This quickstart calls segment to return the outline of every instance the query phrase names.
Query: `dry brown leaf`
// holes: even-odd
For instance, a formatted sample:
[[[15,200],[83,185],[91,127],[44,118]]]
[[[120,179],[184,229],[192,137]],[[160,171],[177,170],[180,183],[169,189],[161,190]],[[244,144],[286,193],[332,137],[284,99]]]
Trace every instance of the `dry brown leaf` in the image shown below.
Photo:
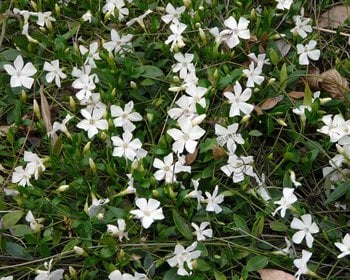
[[[0,136],[6,136],[7,133],[11,127],[14,127],[14,124],[10,124],[12,125],[0,125]]]
[[[334,98],[344,100],[346,92],[349,91],[349,85],[347,80],[335,69],[331,69],[322,73],[321,76],[322,81],[321,85],[324,90],[330,93],[332,98]]]
[[[215,160],[223,158],[225,158],[227,155],[226,151],[221,147],[217,145],[213,145],[212,149],[213,157]]]
[[[280,95],[278,96],[266,99],[260,106],[261,109],[264,110],[269,110],[274,108],[277,104],[283,100],[283,95]]]
[[[194,162],[198,154],[198,146],[193,153],[190,153],[185,156],[185,165],[189,166],[190,165]]]
[[[260,106],[256,105],[255,105],[254,109],[259,117],[259,115],[263,115],[264,114],[263,111]]]
[[[309,67],[308,71],[308,75],[305,77],[304,78],[305,81],[309,86],[312,90],[318,90],[320,89],[320,85],[321,81],[322,80],[320,76],[320,72],[319,68],[315,67]]]
[[[50,107],[46,98],[44,94],[44,88],[42,84],[40,87],[41,111],[41,113],[44,123],[47,133],[48,132],[52,131],[53,128],[52,127],[51,114]],[[57,139],[57,135],[56,134],[52,134],[51,137],[51,142],[52,146],[54,146]]]
[[[304,92],[296,91],[292,91],[286,94],[291,98],[296,99],[300,99],[304,98]]]
[[[333,28],[337,28],[345,22],[350,16],[350,6],[348,5],[338,5],[333,7],[321,15],[318,21],[318,27],[323,28],[329,27]]]
[[[274,269],[263,269],[259,271],[258,271],[261,277],[261,280],[296,280],[296,278],[292,275],[283,271]]]

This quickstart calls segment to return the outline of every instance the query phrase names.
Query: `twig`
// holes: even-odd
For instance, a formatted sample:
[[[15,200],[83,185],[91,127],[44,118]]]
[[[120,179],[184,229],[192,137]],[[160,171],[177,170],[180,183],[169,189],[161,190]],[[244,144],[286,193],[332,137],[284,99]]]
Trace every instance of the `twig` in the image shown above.
[[[333,34],[338,34],[342,36],[344,36],[350,38],[350,34],[343,32],[339,32],[332,30],[328,29],[315,26],[312,28],[318,31],[325,32]]]

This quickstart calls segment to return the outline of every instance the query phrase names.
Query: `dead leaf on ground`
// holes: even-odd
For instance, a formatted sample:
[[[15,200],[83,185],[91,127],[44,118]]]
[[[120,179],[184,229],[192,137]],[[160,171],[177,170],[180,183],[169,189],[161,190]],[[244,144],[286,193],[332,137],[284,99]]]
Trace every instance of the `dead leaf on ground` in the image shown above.
[[[46,98],[44,94],[44,88],[42,84],[40,87],[41,109],[41,112],[45,127],[47,132],[51,132],[53,128],[52,129],[52,124],[50,107]],[[51,134],[51,142],[52,146],[54,146],[57,139],[57,135],[55,134]]]
[[[324,90],[330,93],[332,98],[334,98],[344,100],[346,92],[349,91],[349,85],[347,80],[335,69],[331,69],[322,73],[321,76],[322,81],[321,85]]]
[[[274,108],[277,104],[283,100],[283,95],[280,95],[278,96],[266,99],[260,106],[261,109],[264,110],[269,110]]]
[[[309,67],[307,76],[304,77],[305,82],[308,84],[311,89],[315,90],[319,90],[320,88],[320,84],[322,80],[320,76],[320,72],[319,68],[315,67]]]
[[[304,92],[298,91],[292,91],[286,94],[291,98],[296,99],[300,99],[304,98]]]
[[[259,271],[258,271],[260,275],[262,280],[296,280],[296,278],[292,275],[283,271],[274,269],[263,269]]]
[[[10,124],[12,125],[0,125],[0,136],[6,136],[6,135],[10,128],[14,126],[14,124]]]
[[[225,158],[227,155],[226,150],[221,147],[217,145],[213,145],[212,149],[213,157],[215,160],[223,158]]]
[[[318,21],[318,27],[323,28],[329,27],[333,28],[337,28],[345,22],[350,16],[350,6],[348,5],[338,5],[333,7],[321,15]]]
[[[195,160],[198,154],[198,147],[196,147],[195,151],[192,153],[187,154],[185,157],[185,165],[188,166],[192,164]]]
[[[256,105],[255,105],[254,109],[259,117],[259,115],[263,115],[264,114],[263,111],[260,106]]]

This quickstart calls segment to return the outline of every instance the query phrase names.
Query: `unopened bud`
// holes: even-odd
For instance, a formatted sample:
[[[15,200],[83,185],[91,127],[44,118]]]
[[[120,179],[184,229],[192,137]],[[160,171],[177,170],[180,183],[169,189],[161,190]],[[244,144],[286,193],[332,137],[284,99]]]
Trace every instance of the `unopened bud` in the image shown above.
[[[199,33],[200,37],[205,44],[207,43],[207,39],[205,33],[202,28],[197,29],[199,30]]]
[[[274,78],[270,78],[268,82],[268,85],[273,85],[271,84],[275,83],[276,79]]]
[[[157,190],[153,190],[152,192],[152,196],[156,198],[160,197],[159,196],[159,192]]]
[[[70,275],[73,280],[77,280],[78,278],[77,277],[77,273],[75,269],[71,266],[69,266],[69,271]]]
[[[198,8],[199,11],[204,11],[204,8],[201,4]]]
[[[90,159],[89,157],[89,164],[90,168],[93,172],[95,175],[97,171],[96,165],[91,157]]]
[[[201,23],[197,22],[195,25],[196,28],[200,28],[201,27]]]
[[[104,213],[100,213],[102,212],[98,213],[96,217],[97,217],[98,220],[103,220],[104,218]]]
[[[104,141],[108,139],[108,135],[104,132],[102,132],[100,136],[100,138]]]
[[[58,17],[59,15],[60,17],[61,11],[60,6],[56,3],[55,6],[55,11]]]
[[[251,116],[250,115],[246,115],[241,119],[241,123],[247,123],[249,120]]]
[[[130,81],[130,86],[132,89],[136,89],[137,88],[137,84],[133,81]]]
[[[24,103],[26,103],[27,95],[24,89],[23,91],[22,89],[21,94],[21,101]]]
[[[58,192],[63,192],[67,190],[68,190],[69,186],[70,185],[62,185],[58,188],[57,189]]]
[[[250,19],[252,19],[252,20],[256,19],[256,13],[255,9],[252,9],[250,15]]]
[[[114,64],[114,56],[113,52],[109,51],[108,54],[108,60],[109,64]]]
[[[180,82],[180,78],[177,76],[173,76],[173,81],[177,83]]]
[[[37,119],[41,119],[40,107],[39,106],[36,100],[34,98],[33,103],[33,109],[35,114],[37,118]]]
[[[86,154],[90,151],[91,143],[90,141],[84,146],[83,151],[84,156]]]
[[[37,12],[38,10],[37,4],[33,1],[30,1],[30,3],[34,10]]]
[[[111,12],[107,12],[104,17],[104,20],[105,22],[108,21],[111,15]],[[115,8],[115,10],[116,10],[116,9]]]
[[[79,55],[80,53],[79,47],[77,42],[74,42],[73,45],[73,47],[75,54]]]
[[[152,113],[148,113],[147,112],[146,117],[149,123],[153,123],[152,122],[154,118],[154,115]]]
[[[76,104],[72,96],[70,96],[69,98],[69,102],[70,108],[73,110],[71,111],[76,111]]]
[[[81,256],[87,256],[87,254],[84,249],[78,246],[74,246],[73,248],[76,254],[80,255]]]
[[[213,76],[214,80],[218,80],[219,76],[218,69],[215,69],[214,74],[213,72]]]
[[[288,126],[284,120],[282,119],[277,119],[277,123],[282,126],[286,126],[284,127]]]
[[[191,4],[191,0],[183,0],[183,4],[187,7],[185,8],[190,8],[192,3]]]

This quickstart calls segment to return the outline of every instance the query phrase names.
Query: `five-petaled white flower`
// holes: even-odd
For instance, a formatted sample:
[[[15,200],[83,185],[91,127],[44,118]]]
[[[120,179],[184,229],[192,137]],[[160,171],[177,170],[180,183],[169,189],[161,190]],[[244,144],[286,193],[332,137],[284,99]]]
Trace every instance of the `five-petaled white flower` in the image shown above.
[[[193,98],[185,95],[183,95],[174,103],[179,107],[168,110],[168,114],[171,118],[176,119],[188,118],[192,119],[192,118],[196,113],[196,103],[193,102]]]
[[[128,236],[128,232],[125,232],[126,226],[125,220],[123,219],[118,219],[117,222],[118,226],[116,226],[111,224],[107,224],[107,232],[113,236],[119,238],[119,241],[122,241],[123,238],[129,240]]]
[[[44,266],[46,270],[36,270],[36,273],[38,273],[34,280],[59,280],[63,279],[64,269],[58,269],[51,272],[52,264],[53,260],[52,258],[49,262],[45,262],[44,265]]]
[[[261,75],[262,71],[262,68],[258,66],[256,67],[254,66],[254,62],[251,62],[249,66],[249,69],[244,69],[243,72],[246,76],[248,78],[246,86],[249,87],[253,87],[256,85],[254,84],[260,85],[262,84],[265,78]]]
[[[175,8],[171,3],[168,3],[165,9],[165,11],[168,13],[160,18],[167,24],[171,22],[175,23],[179,23],[179,19],[182,13],[185,11],[186,7],[184,6],[179,7]]]
[[[172,146],[172,150],[176,153],[183,153],[183,152],[185,148],[187,152],[192,153],[195,151],[197,144],[197,140],[202,137],[205,133],[205,130],[200,127],[197,125],[192,126],[192,122],[189,118],[185,118],[178,121],[181,130],[173,128],[168,130],[167,132],[175,141]]]
[[[48,72],[46,75],[46,81],[49,83],[55,80],[55,84],[60,88],[61,87],[61,83],[60,78],[64,79],[68,76],[64,73],[63,73],[59,66],[59,60],[56,60],[52,61],[50,63],[45,61],[43,68],[44,70]]]
[[[250,32],[248,28],[249,23],[250,21],[243,17],[240,17],[238,23],[237,23],[236,19],[231,16],[229,18],[224,21],[224,25],[229,29],[224,29],[224,30],[220,32],[220,36],[222,39],[227,45],[231,49],[239,44],[240,41],[239,38],[244,39],[249,39],[250,37]]]
[[[283,188],[283,196],[279,201],[275,201],[274,204],[276,204],[280,205],[280,206],[276,208],[272,215],[275,215],[280,209],[281,211],[281,215],[282,219],[285,215],[286,213],[286,210],[291,208],[293,203],[297,202],[297,198],[294,194],[294,189],[292,188]]]
[[[183,79],[190,73],[195,71],[195,68],[192,62],[194,55],[189,53],[187,53],[183,54],[179,52],[174,55],[174,57],[177,61],[177,63],[172,66],[172,70],[174,73],[179,72],[179,75],[181,79]]]
[[[25,187],[26,186],[31,186],[33,185],[29,181],[32,175],[29,171],[27,166],[24,170],[23,166],[17,166],[14,170],[11,181],[12,183],[16,183],[21,186]]]
[[[170,49],[170,51],[173,51],[175,47],[181,48],[185,46],[185,44],[183,40],[182,34],[187,27],[187,25],[182,23],[174,23],[170,25],[170,29],[172,32],[171,36],[170,34],[169,36],[165,42],[165,44],[167,44],[172,43]]]
[[[132,133],[128,131],[126,131],[122,134],[122,138],[118,137],[120,136],[115,136],[111,137],[114,147],[115,145],[113,152],[113,156],[120,157],[124,157],[132,161],[134,160],[137,155],[137,150],[141,149],[142,145],[141,141],[137,138],[136,139],[132,139],[133,137]]]
[[[87,64],[91,66],[91,68],[96,68],[95,60],[101,60],[98,50],[98,42],[93,42],[89,45],[89,49],[88,49],[84,46],[80,45],[79,47],[80,53],[84,56],[86,53],[87,55],[84,64]]]
[[[252,93],[251,88],[246,88],[242,93],[242,88],[239,82],[237,81],[234,87],[234,93],[230,92],[224,92],[224,96],[229,99],[231,106],[229,114],[230,117],[239,116],[241,111],[242,112],[246,115],[248,115],[254,110],[254,106],[252,104],[246,103],[250,98]]]
[[[42,218],[36,219],[35,218],[31,210],[29,210],[26,215],[25,220],[30,223],[30,227],[33,231],[37,232],[41,232],[40,231],[42,227],[43,229],[44,225],[40,223],[44,221],[43,220]]]
[[[122,35],[120,36],[118,32],[114,29],[112,29],[111,32],[111,41],[109,41],[103,44],[103,48],[107,49],[106,50],[111,52],[114,51],[114,55],[115,54],[119,53],[122,54],[126,51],[131,48],[131,41],[133,37],[131,34],[126,35]]]
[[[40,26],[44,27],[45,26],[49,28],[49,30],[52,26],[52,22],[57,21],[51,16],[52,12],[50,11],[48,11],[43,13],[41,12],[36,13],[38,19],[36,23]]]
[[[27,162],[26,169],[30,174],[34,175],[34,179],[38,179],[39,175],[39,172],[41,172],[45,171],[44,161],[36,154],[31,152],[25,151],[24,154],[24,161],[26,161]]]
[[[320,50],[316,49],[315,50],[317,43],[315,40],[310,40],[310,42],[305,45],[305,46],[301,44],[297,44],[297,52],[299,55],[299,64],[302,65],[309,65],[309,58],[312,60],[316,61],[319,59],[320,55]]]
[[[350,235],[347,233],[344,237],[342,241],[342,243],[336,242],[335,245],[342,253],[337,256],[337,258],[342,258],[348,255],[350,255]]]
[[[140,121],[142,120],[142,116],[137,112],[132,112],[134,105],[133,101],[130,101],[125,105],[124,110],[119,106],[113,105],[111,107],[111,116],[115,118],[113,120],[115,127],[123,127],[123,130],[126,131],[132,132],[136,127],[132,122]]]
[[[48,135],[52,135],[56,133],[58,131],[60,131],[64,133],[69,137],[71,137],[71,136],[67,128],[66,124],[73,118],[75,118],[72,115],[68,114],[66,116],[61,123],[56,121],[53,123],[53,127],[52,131],[48,132]]]
[[[302,256],[300,259],[296,259],[293,261],[294,265],[298,268],[298,270],[295,274],[296,279],[299,280],[301,275],[304,274],[308,274],[309,272],[309,268],[308,270],[307,264],[310,259],[312,255],[312,253],[306,250],[302,250]]]
[[[229,157],[229,158],[227,163],[229,164],[223,166],[220,168],[226,175],[230,177],[232,175],[233,182],[236,183],[243,181],[245,177],[244,176],[245,174],[252,177],[255,177],[256,175],[253,169],[253,166],[254,160],[252,156],[248,156],[246,157],[240,156],[240,157],[233,153]],[[232,146],[227,147],[231,149]]]
[[[103,119],[103,115],[105,114],[105,110],[103,109],[94,109],[92,113],[91,113],[85,109],[82,109],[81,112],[82,115],[85,119],[78,123],[77,127],[84,130],[88,132],[88,137],[91,138],[98,133],[98,130],[104,130],[108,129],[108,121],[105,119]]]
[[[188,97],[192,98],[192,102],[196,104],[197,103],[203,107],[204,109],[206,105],[206,99],[205,101],[204,95],[207,93],[208,89],[204,87],[196,86],[192,84],[188,86],[185,91],[190,96]]]
[[[165,218],[161,207],[159,209],[160,203],[158,200],[151,198],[148,201],[144,198],[137,198],[135,204],[140,209],[136,210],[131,210],[130,213],[134,215],[136,219],[140,219],[143,227],[146,229],[150,227],[152,223],[156,220],[162,220]]]
[[[187,194],[186,197],[192,198],[196,198],[197,200],[197,209],[198,211],[201,207],[201,203],[204,199],[203,194],[202,196],[202,191],[198,189],[199,185],[199,179],[195,180],[196,179],[192,179],[192,183],[193,183],[194,190]]]
[[[10,65],[11,64],[6,64],[3,66],[6,71],[10,76],[11,74],[10,85],[12,87],[17,87],[22,86],[28,89],[32,87],[34,80],[34,79],[30,77],[33,76],[37,71],[33,64],[29,61],[25,66],[23,59],[21,55],[18,55],[14,61],[14,66]]]
[[[195,229],[194,234],[196,235],[197,239],[197,241],[202,241],[206,239],[207,237],[210,238],[213,236],[213,230],[211,229],[205,229],[211,224],[208,222],[202,222],[199,227],[197,224],[193,223],[191,223],[191,226]]]
[[[298,229],[299,231],[294,234],[292,238],[293,242],[297,244],[300,244],[305,237],[306,241],[306,245],[309,247],[307,248],[312,248],[313,243],[314,239],[312,235],[319,232],[319,229],[316,223],[312,223],[312,217],[310,214],[306,214],[301,216],[301,220],[295,217],[293,219],[291,223],[291,228],[294,229]]]
[[[292,184],[296,187],[298,187],[302,185],[300,182],[296,181],[296,176],[294,171],[292,170],[290,170],[290,177]]]
[[[226,128],[218,124],[215,124],[215,133],[217,136],[217,141],[219,145],[223,146],[226,144],[229,149],[236,145],[235,143],[240,144],[244,144],[244,140],[240,133],[237,133],[237,131],[239,126],[238,122],[230,125]]]
[[[219,205],[220,204],[224,201],[224,196],[223,194],[219,194],[218,196],[218,192],[219,188],[217,184],[214,189],[213,194],[208,193],[210,192],[205,192],[205,194],[207,197],[207,199],[204,199],[203,202],[207,203],[206,210],[206,211],[211,212],[215,212],[215,214],[221,213],[222,209]]]
[[[194,243],[185,249],[182,245],[178,244],[175,247],[174,252],[174,256],[167,260],[168,264],[172,267],[178,266],[177,274],[183,276],[187,276],[192,274],[193,266],[193,260],[197,259],[201,254],[201,250],[194,250],[197,246],[197,242],[194,242]]]
[[[285,10],[283,9],[289,10],[292,4],[293,4],[293,0],[276,0],[277,4],[276,8],[278,9]]]
[[[107,0],[105,5],[103,6],[102,11],[104,14],[109,13],[115,17],[115,10],[117,10],[118,20],[122,20],[126,16],[129,14],[129,11],[125,6],[124,0]]]
[[[104,199],[97,199],[94,193],[91,193],[92,202],[90,206],[86,209],[86,211],[90,218],[92,218],[99,215],[99,214],[103,214],[104,212],[103,206],[108,203],[109,203],[109,199],[108,198]]]
[[[298,34],[301,38],[305,38],[307,37],[307,33],[311,33],[313,29],[312,28],[310,24],[309,24],[311,20],[310,18],[304,18],[303,16],[299,15],[293,17],[294,23],[295,23],[295,27],[291,29],[291,31],[294,35]]]

